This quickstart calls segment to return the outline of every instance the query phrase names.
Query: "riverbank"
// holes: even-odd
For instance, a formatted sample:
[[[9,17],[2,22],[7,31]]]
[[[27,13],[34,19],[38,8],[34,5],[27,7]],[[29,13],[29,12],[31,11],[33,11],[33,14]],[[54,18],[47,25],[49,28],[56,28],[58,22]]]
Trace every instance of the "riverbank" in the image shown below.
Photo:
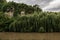
[[[1,32],[0,33],[0,39],[5,40],[60,40],[60,33],[16,33],[10,32],[12,33],[5,32],[7,33]]]

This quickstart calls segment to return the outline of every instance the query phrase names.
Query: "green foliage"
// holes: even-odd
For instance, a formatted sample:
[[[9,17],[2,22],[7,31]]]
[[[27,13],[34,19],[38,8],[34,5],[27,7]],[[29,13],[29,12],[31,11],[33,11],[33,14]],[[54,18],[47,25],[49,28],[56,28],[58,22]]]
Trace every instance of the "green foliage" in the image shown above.
[[[28,15],[22,16],[14,17],[10,19],[6,17],[5,18],[3,14],[5,14],[1,12],[0,15],[0,31],[11,32],[60,32],[60,15],[59,17],[60,14],[58,12],[57,14],[53,13],[41,12],[38,14],[35,13],[33,16],[33,14],[30,16],[26,16]]]
[[[35,12],[36,11],[37,12],[41,11],[40,12],[42,11],[39,7],[35,6],[28,5],[23,3],[17,3],[13,2],[9,2],[4,5],[2,10],[4,11],[2,12],[7,12],[7,10],[11,10],[11,8],[14,8],[13,13],[14,11],[14,16],[18,16],[16,15],[21,14],[21,11],[25,11],[25,14],[31,14]]]
[[[0,13],[2,10],[4,5],[7,3],[6,0],[0,0]]]
[[[38,7],[40,6],[36,5],[32,6],[21,3],[9,2],[5,4],[4,3],[3,8],[1,4],[0,5],[1,5],[0,8],[2,7],[2,9],[0,11],[1,11],[0,14],[0,32],[60,32],[60,12],[55,13],[53,12],[42,12],[42,10]],[[13,10],[14,16],[12,18],[8,18],[8,16],[5,16],[5,12],[7,12],[7,8],[9,13],[9,9],[10,11],[13,7],[15,9]],[[21,14],[20,16],[21,12],[21,11],[25,11],[25,14],[27,15],[22,16]],[[6,13],[6,15],[7,15],[7,14]],[[30,15],[29,16],[29,14],[30,14]]]
[[[43,32],[41,33],[45,32],[44,27],[40,27],[41,28],[37,31],[39,32]]]
[[[0,3],[6,3],[6,0],[0,0]]]

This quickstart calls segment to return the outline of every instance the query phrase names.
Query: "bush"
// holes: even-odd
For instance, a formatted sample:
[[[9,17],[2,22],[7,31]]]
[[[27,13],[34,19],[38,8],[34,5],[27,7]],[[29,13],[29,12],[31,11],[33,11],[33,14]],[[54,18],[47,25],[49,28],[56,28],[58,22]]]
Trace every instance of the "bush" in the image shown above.
[[[53,14],[51,13],[52,14],[46,13],[44,15],[43,11],[41,14],[36,14],[35,16],[35,14],[31,16],[19,16],[14,18],[14,17],[10,19],[6,17],[4,17],[3,13],[0,13],[1,14],[0,17],[0,31],[11,32],[60,32],[60,26],[59,28],[60,21],[60,17],[58,13],[57,16],[54,12]]]

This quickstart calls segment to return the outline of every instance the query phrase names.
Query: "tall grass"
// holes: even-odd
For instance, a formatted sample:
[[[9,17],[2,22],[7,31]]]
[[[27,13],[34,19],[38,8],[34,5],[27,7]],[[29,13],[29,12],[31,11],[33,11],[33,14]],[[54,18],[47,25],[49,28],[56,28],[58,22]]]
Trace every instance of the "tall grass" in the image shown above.
[[[59,13],[55,13],[51,12],[52,13],[48,12],[50,13],[46,12],[40,12],[39,14],[35,13],[30,15],[20,16],[14,17],[10,19],[3,16],[0,17],[1,18],[0,21],[0,31],[3,32],[3,31],[6,32],[60,32],[60,14]]]

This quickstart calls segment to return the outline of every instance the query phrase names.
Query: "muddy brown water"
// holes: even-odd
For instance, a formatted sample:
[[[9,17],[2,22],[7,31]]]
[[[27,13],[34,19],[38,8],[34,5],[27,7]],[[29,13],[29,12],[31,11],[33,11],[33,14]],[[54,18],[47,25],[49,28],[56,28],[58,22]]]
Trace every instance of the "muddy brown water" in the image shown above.
[[[4,33],[0,33],[0,39],[5,40],[60,40],[60,33],[7,33],[9,32],[6,33],[2,32]]]

